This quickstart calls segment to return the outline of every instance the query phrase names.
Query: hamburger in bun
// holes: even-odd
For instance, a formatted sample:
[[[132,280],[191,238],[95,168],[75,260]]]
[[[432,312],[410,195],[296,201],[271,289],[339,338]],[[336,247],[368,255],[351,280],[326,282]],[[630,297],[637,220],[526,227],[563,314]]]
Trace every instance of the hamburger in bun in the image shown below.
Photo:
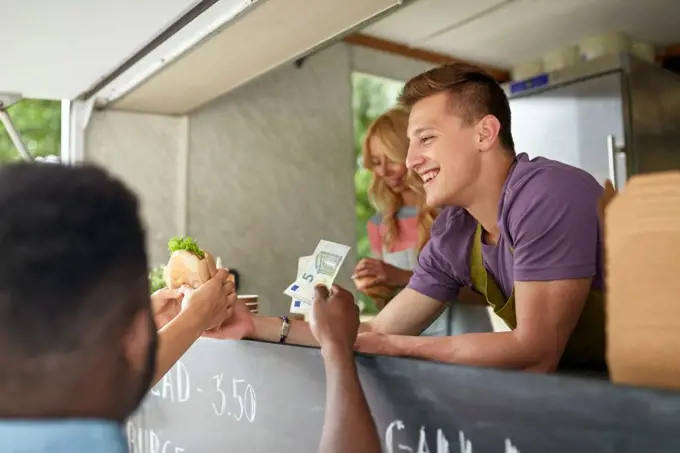
[[[171,255],[169,260],[163,271],[163,278],[167,287],[171,289],[177,289],[184,285],[196,289],[209,280],[217,271],[215,260],[211,254],[201,249],[193,238],[189,237],[176,237],[169,240],[168,247]]]

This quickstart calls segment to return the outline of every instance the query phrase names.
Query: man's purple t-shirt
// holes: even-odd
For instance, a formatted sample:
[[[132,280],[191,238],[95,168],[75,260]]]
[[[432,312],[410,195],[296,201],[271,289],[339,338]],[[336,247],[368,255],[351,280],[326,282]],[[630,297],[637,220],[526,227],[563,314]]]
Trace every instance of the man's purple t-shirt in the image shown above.
[[[601,236],[596,205],[604,189],[588,172],[559,162],[543,158],[529,159],[526,154],[519,154],[506,180],[500,202],[498,223],[500,237],[496,245],[483,245],[484,266],[498,284],[506,299],[511,295],[514,281],[545,281],[593,277],[593,289],[601,289],[603,269]],[[422,294],[440,301],[456,300],[461,287],[471,286],[469,259],[471,245],[477,222],[466,210],[448,206],[437,218],[432,227],[431,239],[422,251],[408,287]]]

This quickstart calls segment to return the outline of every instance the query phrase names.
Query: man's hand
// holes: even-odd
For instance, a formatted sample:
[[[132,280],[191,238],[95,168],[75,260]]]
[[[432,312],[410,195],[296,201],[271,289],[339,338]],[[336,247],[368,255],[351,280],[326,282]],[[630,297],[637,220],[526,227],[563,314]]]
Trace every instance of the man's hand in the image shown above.
[[[178,291],[184,295],[182,303],[182,309],[191,312],[200,319],[200,325],[204,328],[201,330],[208,330],[216,328],[231,316],[234,311],[234,305],[237,300],[237,296],[233,282],[229,281],[229,275],[227,269],[220,269],[211,279],[197,289],[182,287]]]
[[[184,296],[183,294],[176,290],[167,288],[162,288],[151,295],[152,312],[157,329],[161,329],[179,314],[181,310],[181,302]]]
[[[315,296],[310,316],[310,328],[314,336],[320,344],[322,351],[341,349],[352,353],[359,327],[359,310],[355,303],[352,295],[346,290],[336,285],[332,287],[330,294],[324,286],[320,285],[315,288]]]
[[[391,336],[378,332],[367,332],[358,335],[355,345],[355,349],[359,352],[366,354],[383,355],[391,356],[398,355],[390,342]]]

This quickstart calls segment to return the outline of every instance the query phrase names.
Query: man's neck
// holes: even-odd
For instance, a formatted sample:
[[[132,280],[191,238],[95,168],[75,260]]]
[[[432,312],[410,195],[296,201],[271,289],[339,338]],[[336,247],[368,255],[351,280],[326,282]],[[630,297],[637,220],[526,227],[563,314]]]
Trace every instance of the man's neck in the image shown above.
[[[100,419],[121,422],[123,417],[120,413],[120,395],[116,395],[112,392],[113,386],[100,386],[100,381],[91,374],[92,378],[89,385],[61,385],[55,384],[53,389],[49,388],[49,383],[43,383],[42,387],[18,389],[12,395],[0,393],[0,418],[13,419]]]
[[[61,419],[102,420],[107,420],[118,423],[120,422],[120,417],[115,416],[110,410],[99,410],[95,407],[90,408],[69,406],[63,406],[59,407],[47,406],[37,407],[33,405],[25,408],[9,407],[4,403],[0,408],[0,419],[16,419],[29,420],[52,419],[58,420]]]
[[[483,237],[485,243],[492,244],[496,244],[499,238],[500,234],[498,223],[499,206],[502,195],[503,187],[513,163],[514,159],[502,150],[496,150],[494,151],[489,151],[485,158],[483,169],[479,179],[476,183],[475,192],[473,199],[468,205],[466,209],[482,226],[484,234]],[[503,158],[498,158],[500,154]],[[497,153],[495,156],[491,153]]]

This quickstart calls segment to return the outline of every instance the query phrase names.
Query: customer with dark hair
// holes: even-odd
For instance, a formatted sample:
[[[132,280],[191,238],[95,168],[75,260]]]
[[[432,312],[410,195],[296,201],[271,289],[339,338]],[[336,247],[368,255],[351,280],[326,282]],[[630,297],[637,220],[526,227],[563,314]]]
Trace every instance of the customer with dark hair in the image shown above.
[[[119,182],[97,168],[87,167],[77,168],[46,164],[18,164],[0,168],[0,248],[3,258],[0,262],[0,452],[40,452],[123,452],[126,448],[119,424],[135,410],[152,383],[157,357],[157,337],[149,298],[144,233],[139,217],[137,198]],[[184,301],[184,310],[162,331],[158,355],[160,377],[203,331],[228,316],[235,297],[233,284],[227,281],[227,271],[221,271]]]
[[[155,379],[160,378],[207,328],[212,328],[245,306],[234,305],[235,293],[226,270],[219,270],[207,283],[183,297],[181,312],[175,313],[157,336],[149,297],[144,235],[138,213],[138,200],[124,185],[93,166],[76,168],[42,164],[19,164],[0,168],[0,288],[0,453],[126,453],[127,447],[120,424],[134,412]],[[323,453],[354,451],[380,453],[379,438],[359,382],[352,353],[358,326],[358,312],[350,293],[336,288],[332,292],[318,291],[314,304],[312,327],[321,345],[326,364],[328,387],[327,419],[320,448]]]

